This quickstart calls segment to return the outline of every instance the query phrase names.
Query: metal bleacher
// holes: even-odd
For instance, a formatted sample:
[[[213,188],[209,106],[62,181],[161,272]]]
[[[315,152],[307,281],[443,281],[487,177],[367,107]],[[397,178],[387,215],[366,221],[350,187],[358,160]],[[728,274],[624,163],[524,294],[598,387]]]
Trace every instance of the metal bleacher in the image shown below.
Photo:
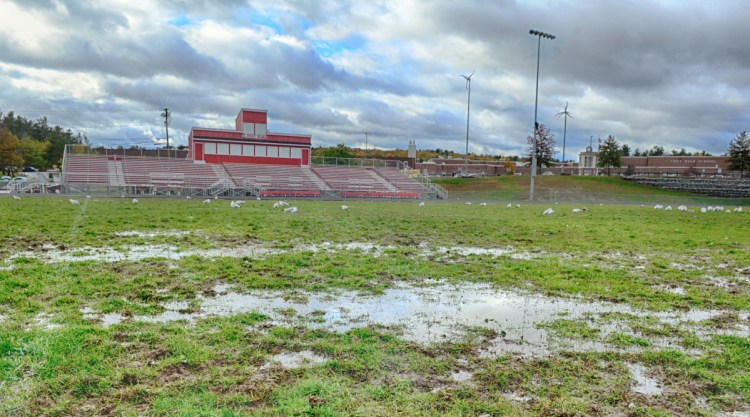
[[[168,154],[165,158],[162,154],[140,155],[118,149],[91,149],[79,146],[67,148],[63,158],[61,192],[69,194],[81,193],[105,195],[219,195],[243,197],[252,196],[267,197],[392,199],[447,198],[445,190],[420,177],[412,177],[405,167],[383,165],[375,166],[366,166],[355,159],[326,161],[308,166],[237,163],[207,164]],[[370,165],[376,160],[365,160]]]

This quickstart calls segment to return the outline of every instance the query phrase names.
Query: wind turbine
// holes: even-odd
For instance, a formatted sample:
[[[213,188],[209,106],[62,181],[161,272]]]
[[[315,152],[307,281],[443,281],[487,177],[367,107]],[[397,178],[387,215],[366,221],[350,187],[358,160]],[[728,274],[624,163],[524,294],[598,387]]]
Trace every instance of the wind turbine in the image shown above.
[[[564,165],[565,159],[565,146],[566,138],[567,118],[569,117],[573,118],[573,117],[568,111],[568,102],[566,102],[566,105],[564,111],[557,113],[555,117],[558,118],[561,116],[565,117],[564,118],[564,133],[563,144],[562,161]]]
[[[466,87],[468,91],[467,102],[467,117],[466,140],[466,157],[464,171],[464,175],[468,175],[468,162],[469,156],[468,151],[469,129],[469,119],[470,101],[471,83],[471,79],[475,71],[473,71],[469,76],[464,75],[460,76],[466,79]]]

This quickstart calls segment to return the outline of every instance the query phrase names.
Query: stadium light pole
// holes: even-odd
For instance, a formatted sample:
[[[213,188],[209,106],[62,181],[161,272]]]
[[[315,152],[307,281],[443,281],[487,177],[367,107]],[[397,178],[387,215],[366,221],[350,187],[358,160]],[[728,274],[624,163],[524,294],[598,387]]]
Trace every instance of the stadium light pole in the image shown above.
[[[536,80],[535,105],[534,114],[534,127],[533,136],[532,159],[532,167],[530,185],[530,201],[534,201],[534,195],[535,181],[537,166],[537,146],[538,124],[537,118],[538,100],[539,70],[541,37],[543,37],[551,40],[556,39],[554,35],[538,31],[532,29],[529,32],[530,35],[538,37],[538,52],[537,57]]]
[[[466,76],[467,75],[460,75],[466,79],[466,87],[468,91],[467,102],[467,114],[466,135],[465,164],[464,171],[464,175],[468,175],[468,165],[469,153],[468,149],[469,137],[469,125],[470,103],[471,81],[474,71],[470,75]]]

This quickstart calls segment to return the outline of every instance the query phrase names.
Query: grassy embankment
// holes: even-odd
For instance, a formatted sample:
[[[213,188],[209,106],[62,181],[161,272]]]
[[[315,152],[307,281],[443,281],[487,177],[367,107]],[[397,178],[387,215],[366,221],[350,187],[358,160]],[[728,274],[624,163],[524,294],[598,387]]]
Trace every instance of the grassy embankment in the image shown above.
[[[714,198],[690,193],[667,190],[636,184],[617,177],[571,176],[540,176],[535,180],[535,199],[541,201],[613,203],[712,204],[750,204],[750,199],[742,199],[738,200]],[[437,179],[433,181],[447,189],[451,198],[520,201],[529,199],[530,176],[499,176],[480,178],[451,178]]]

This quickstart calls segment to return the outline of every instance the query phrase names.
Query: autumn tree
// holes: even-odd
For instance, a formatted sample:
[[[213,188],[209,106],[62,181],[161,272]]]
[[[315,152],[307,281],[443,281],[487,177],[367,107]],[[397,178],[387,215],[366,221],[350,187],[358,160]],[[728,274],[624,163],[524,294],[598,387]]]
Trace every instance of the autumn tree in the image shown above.
[[[23,164],[23,160],[19,153],[21,142],[14,134],[7,129],[3,128],[0,128],[0,167],[5,175],[13,175],[14,168],[20,168]]]
[[[545,166],[549,167],[553,161],[555,142],[554,135],[542,123],[537,126],[536,138],[537,147],[536,145],[537,174],[542,166]],[[527,153],[528,157],[531,159],[535,151],[534,146],[534,136],[528,136],[527,139],[528,144]]]
[[[23,165],[33,166],[39,169],[43,169],[47,167],[46,157],[47,155],[47,150],[49,146],[49,142],[45,141],[38,141],[26,136],[25,138],[21,139],[20,146],[20,154],[22,155]]]
[[[741,131],[730,143],[727,152],[728,169],[734,171],[740,171],[740,178],[744,177],[744,172],[750,169],[750,139],[746,131]]]
[[[597,166],[607,168],[607,174],[609,177],[611,167],[621,167],[621,149],[614,136],[610,135],[605,140],[603,144],[599,146]]]

